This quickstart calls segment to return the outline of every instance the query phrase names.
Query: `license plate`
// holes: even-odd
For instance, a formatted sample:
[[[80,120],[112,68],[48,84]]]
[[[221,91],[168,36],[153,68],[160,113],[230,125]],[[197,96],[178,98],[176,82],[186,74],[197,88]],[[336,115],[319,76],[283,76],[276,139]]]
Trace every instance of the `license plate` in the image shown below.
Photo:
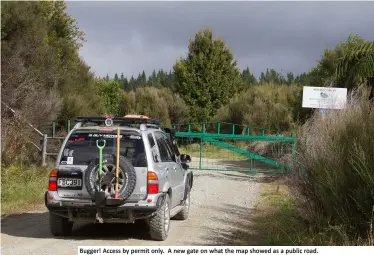
[[[61,178],[63,179],[58,179],[58,186],[61,187],[78,187],[82,186],[82,181],[81,179],[69,178]]]

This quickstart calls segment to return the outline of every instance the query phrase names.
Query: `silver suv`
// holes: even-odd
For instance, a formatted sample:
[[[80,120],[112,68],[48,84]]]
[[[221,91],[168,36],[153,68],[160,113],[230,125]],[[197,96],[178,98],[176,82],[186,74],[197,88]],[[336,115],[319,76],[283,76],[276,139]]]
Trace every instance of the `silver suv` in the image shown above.
[[[193,183],[193,174],[187,165],[191,160],[191,156],[184,154],[180,154],[175,141],[175,131],[171,129],[163,129],[154,119],[144,118],[79,117],[75,126],[69,133],[63,143],[57,158],[56,167],[50,172],[48,190],[45,194],[45,204],[49,211],[49,223],[52,234],[56,236],[65,236],[71,233],[74,222],[83,221],[104,223],[133,223],[137,220],[145,220],[148,226],[151,239],[161,241],[166,239],[169,231],[171,218],[183,220],[188,218],[190,206],[190,193]]]

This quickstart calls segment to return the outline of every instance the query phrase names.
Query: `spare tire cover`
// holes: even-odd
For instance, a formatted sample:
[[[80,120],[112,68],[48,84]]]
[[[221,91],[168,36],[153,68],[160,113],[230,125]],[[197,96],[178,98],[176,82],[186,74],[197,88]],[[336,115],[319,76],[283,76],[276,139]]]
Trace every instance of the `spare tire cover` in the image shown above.
[[[95,197],[96,191],[105,191],[106,195],[109,196],[114,197],[116,184],[115,177],[116,169],[115,171],[116,163],[115,156],[112,155],[108,156],[103,156],[102,184],[100,188],[98,177],[99,159],[95,159],[89,164],[87,169],[85,172],[85,185],[87,190],[91,197]],[[118,197],[122,199],[126,199],[131,195],[135,188],[136,182],[136,173],[135,169],[132,164],[126,157],[120,156],[119,161],[119,184]]]

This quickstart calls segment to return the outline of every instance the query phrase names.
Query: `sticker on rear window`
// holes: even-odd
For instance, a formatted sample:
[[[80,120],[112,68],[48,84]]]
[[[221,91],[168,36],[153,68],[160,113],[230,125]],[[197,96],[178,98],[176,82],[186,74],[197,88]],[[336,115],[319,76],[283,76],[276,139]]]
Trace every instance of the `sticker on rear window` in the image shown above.
[[[67,164],[71,165],[72,163],[73,165],[73,157],[67,157]]]
[[[72,143],[81,141],[85,141],[85,138],[81,137],[80,138],[76,138],[68,141],[68,143]]]
[[[99,134],[95,133],[97,134],[89,134],[88,137],[98,137],[102,138],[100,137],[105,138],[117,138],[117,135],[111,134]],[[120,135],[121,140],[123,137],[123,135]]]

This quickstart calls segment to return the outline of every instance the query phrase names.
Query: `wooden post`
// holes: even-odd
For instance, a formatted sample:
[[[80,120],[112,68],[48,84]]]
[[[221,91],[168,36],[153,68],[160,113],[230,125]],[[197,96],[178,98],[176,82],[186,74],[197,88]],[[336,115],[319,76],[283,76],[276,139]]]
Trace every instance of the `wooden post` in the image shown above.
[[[56,124],[54,121],[52,124],[52,137],[55,137],[56,125]]]
[[[68,120],[68,134],[70,131],[70,124],[71,126],[70,120]]]
[[[116,162],[116,179],[115,196],[116,200],[118,197],[118,191],[119,179],[118,181],[119,173],[119,164],[120,148],[120,128],[118,128],[117,131],[117,145]]]
[[[45,167],[46,165],[47,148],[47,134],[44,134],[43,137],[42,155],[42,166]]]

